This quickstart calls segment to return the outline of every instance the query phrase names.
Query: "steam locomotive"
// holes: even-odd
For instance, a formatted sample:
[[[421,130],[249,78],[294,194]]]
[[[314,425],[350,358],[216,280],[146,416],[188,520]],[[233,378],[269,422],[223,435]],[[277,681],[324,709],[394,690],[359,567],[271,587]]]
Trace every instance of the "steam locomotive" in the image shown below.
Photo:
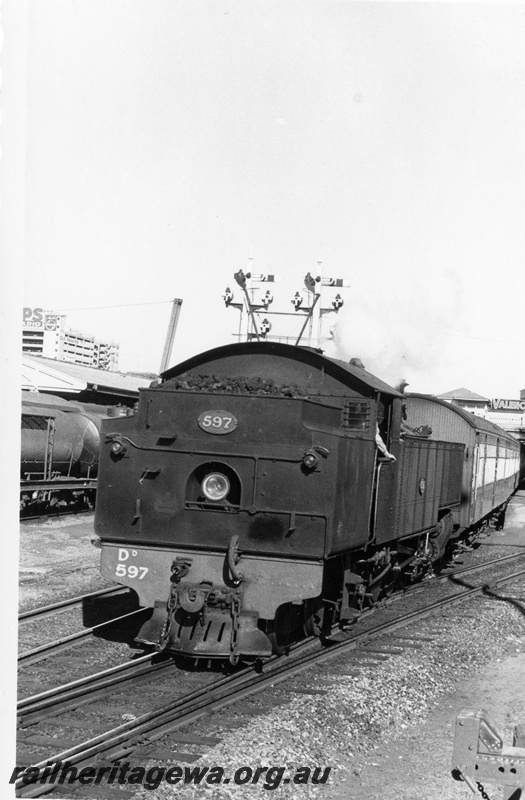
[[[140,604],[153,610],[138,634],[138,641],[193,658],[252,659],[282,651],[298,629],[318,635],[335,621],[350,621],[395,587],[423,577],[443,556],[449,542],[467,531],[475,531],[500,515],[519,481],[519,441],[496,426],[433,397],[403,394],[356,365],[327,357],[317,350],[269,342],[248,342],[220,347],[196,356],[162,374],[160,383],[142,391],[136,416],[103,421],[95,523],[101,549],[101,574],[136,590]]]

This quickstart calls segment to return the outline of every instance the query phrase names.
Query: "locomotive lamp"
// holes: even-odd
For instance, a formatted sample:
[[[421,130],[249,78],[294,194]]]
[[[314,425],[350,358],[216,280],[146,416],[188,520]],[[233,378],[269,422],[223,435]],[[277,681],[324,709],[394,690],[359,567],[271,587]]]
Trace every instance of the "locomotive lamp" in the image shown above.
[[[126,451],[126,445],[121,442],[114,442],[111,446],[111,452],[115,454],[117,456],[123,456]]]
[[[127,446],[123,440],[123,437],[119,434],[111,433],[106,435],[106,443],[110,443],[110,450],[112,454],[119,457],[124,455],[127,450]]]
[[[202,482],[201,487],[203,493],[208,500],[216,502],[219,502],[226,498],[230,490],[230,483],[227,477],[220,473],[214,472],[207,475]]]
[[[303,458],[303,464],[307,469],[312,470],[318,465],[319,461],[319,457],[312,451],[308,451]]]
[[[302,462],[305,468],[309,470],[315,469],[319,463],[319,456],[320,454],[323,458],[327,457],[329,452],[327,448],[320,446],[315,446],[308,450],[303,457]]]

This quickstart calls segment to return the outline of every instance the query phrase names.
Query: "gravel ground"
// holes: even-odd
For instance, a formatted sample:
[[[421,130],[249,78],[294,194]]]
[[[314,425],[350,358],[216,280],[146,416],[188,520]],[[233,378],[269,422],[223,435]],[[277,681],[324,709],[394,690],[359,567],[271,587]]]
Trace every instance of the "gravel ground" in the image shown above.
[[[94,514],[83,514],[23,522],[20,527],[19,606],[20,611],[100,589],[110,584],[99,575],[100,552],[92,544]]]

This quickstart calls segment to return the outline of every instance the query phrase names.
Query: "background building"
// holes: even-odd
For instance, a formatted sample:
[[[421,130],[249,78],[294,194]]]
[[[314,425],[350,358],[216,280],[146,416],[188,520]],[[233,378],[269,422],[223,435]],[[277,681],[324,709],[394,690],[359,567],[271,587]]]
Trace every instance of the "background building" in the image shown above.
[[[44,357],[106,370],[118,370],[119,344],[112,342],[101,342],[94,337],[83,334],[77,331],[69,330],[65,327],[66,319],[65,315],[55,314],[45,311],[41,308],[24,308],[23,315],[22,346],[22,353],[29,355],[36,355]]]
[[[465,388],[460,388],[443,394],[437,395],[438,398],[446,401],[478,416],[486,417],[486,413],[489,402],[489,398],[481,396]]]

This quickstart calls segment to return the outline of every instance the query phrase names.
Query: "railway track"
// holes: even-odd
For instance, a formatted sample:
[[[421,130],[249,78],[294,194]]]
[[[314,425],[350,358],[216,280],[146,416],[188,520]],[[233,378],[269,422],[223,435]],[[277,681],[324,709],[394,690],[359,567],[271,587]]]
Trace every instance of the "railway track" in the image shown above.
[[[91,638],[110,630],[114,627],[144,616],[149,612],[143,608],[136,608],[81,629],[20,653],[18,657],[18,666],[26,666],[44,660],[65,650],[81,645]],[[130,591],[119,585],[115,585],[103,589],[23,612],[18,617],[19,627],[33,623],[41,623],[41,621],[75,609],[82,610],[90,603],[100,599],[113,597],[122,601],[131,596]]]
[[[127,682],[131,681],[135,684],[162,670],[176,671],[176,665],[171,658],[154,653],[149,653],[88,676],[23,699],[17,702],[17,714],[20,725],[32,725],[48,717],[100,699],[114,692],[116,688]]]
[[[334,632],[324,646],[317,640],[309,639],[290,647],[288,658],[273,657],[261,664],[245,667],[230,675],[221,677],[135,718],[106,730],[100,734],[33,764],[41,776],[46,766],[60,762],[82,767],[101,757],[112,761],[131,752],[146,740],[152,742],[221,708],[233,705],[244,698],[291,679],[314,666],[345,655],[351,668],[365,660],[380,660],[404,651],[406,647],[420,646],[423,637],[406,628],[447,605],[464,602],[478,594],[492,591],[505,584],[525,575],[525,567],[521,563],[524,553],[458,570],[440,582],[443,586],[446,580],[455,582],[455,591],[409,611],[400,611],[391,619],[370,626],[371,614],[365,630],[355,628]],[[26,725],[57,710],[76,707],[78,698],[85,702],[81,681],[74,686],[62,687],[47,693],[20,701],[19,711],[22,724]],[[151,676],[150,668],[154,666],[157,673],[169,674],[175,667],[170,659],[153,664],[152,656],[142,656],[132,668],[130,663],[89,678],[93,689],[92,698],[115,690],[114,680],[144,680]],[[508,567],[509,563],[521,564],[519,571],[465,588],[464,575],[486,569],[495,563]],[[21,796],[37,796],[51,790],[49,785],[24,785],[20,780],[16,787]],[[405,594],[405,601],[412,602],[418,593]],[[439,581],[431,581],[435,587]],[[76,692],[76,697],[67,693]]]
[[[121,585],[116,584],[107,588],[82,595],[66,599],[50,605],[42,606],[23,612],[18,615],[18,624],[19,626],[29,622],[38,621],[44,618],[64,612],[74,608],[79,608],[88,600],[103,596],[125,591]]]
[[[141,616],[145,616],[147,609],[140,608],[98,624],[81,630],[69,635],[24,652],[18,655],[18,665],[27,665],[46,659],[63,651],[82,644],[88,639],[103,631],[122,623]]]

